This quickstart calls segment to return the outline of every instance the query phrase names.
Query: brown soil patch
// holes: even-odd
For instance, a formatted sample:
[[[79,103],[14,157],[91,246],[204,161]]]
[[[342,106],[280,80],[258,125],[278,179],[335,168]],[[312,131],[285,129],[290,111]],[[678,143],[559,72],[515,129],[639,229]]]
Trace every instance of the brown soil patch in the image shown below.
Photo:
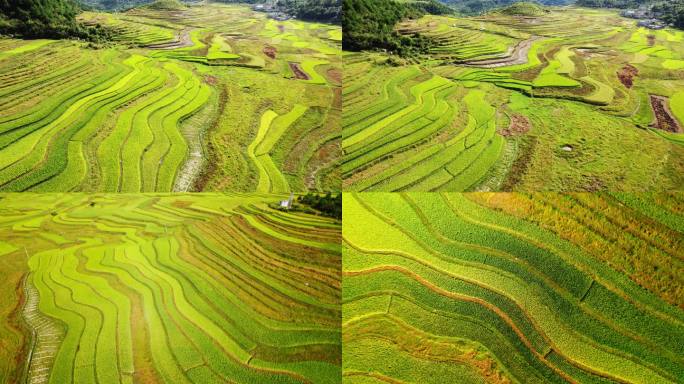
[[[210,85],[216,85],[218,82],[218,78],[214,76],[208,75],[204,77],[205,84],[206,83]]]
[[[309,80],[309,76],[302,70],[299,63],[289,62],[289,65],[294,74],[297,79],[308,80]]]
[[[332,104],[335,109],[342,109],[342,88],[340,87],[336,87],[332,89],[333,95],[333,104]]]
[[[510,123],[508,127],[501,130],[499,132],[502,136],[507,137],[520,135],[525,133],[529,131],[531,125],[530,121],[526,116],[518,114],[514,114],[510,116]]]
[[[676,133],[682,133],[682,128],[678,122],[673,116],[668,106],[669,100],[665,97],[654,95],[650,95],[651,105],[655,115],[656,120],[650,126],[669,132]]]
[[[647,36],[648,44],[651,47],[655,45],[655,39],[656,39],[655,35],[651,35],[653,34]]]
[[[342,80],[342,72],[340,69],[336,68],[329,68],[327,72],[327,77],[333,82],[337,84],[341,84]]]
[[[269,46],[265,46],[262,51],[267,56],[272,59],[274,59],[276,58],[277,50],[275,47]]]
[[[284,33],[285,29],[284,25],[279,25],[277,26],[280,32],[283,33]]]
[[[633,79],[637,76],[639,72],[637,68],[627,63],[621,70],[617,72],[617,75],[622,84],[626,86],[624,87],[631,88],[633,85]]]

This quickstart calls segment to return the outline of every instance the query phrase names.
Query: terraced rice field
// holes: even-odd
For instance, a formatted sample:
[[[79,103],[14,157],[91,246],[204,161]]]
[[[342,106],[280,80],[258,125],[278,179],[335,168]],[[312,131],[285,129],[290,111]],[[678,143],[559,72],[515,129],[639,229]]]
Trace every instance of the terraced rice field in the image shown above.
[[[616,194],[413,193],[349,193],[343,197],[343,383],[443,383],[445,378],[458,378],[458,383],[680,383],[684,374],[684,210],[684,196],[680,193]]]
[[[429,16],[400,23],[396,29],[407,36],[418,33],[431,38],[434,43],[430,53],[398,66],[386,65],[387,53],[345,53],[342,179],[346,191],[585,191],[608,190],[635,191],[680,189],[684,184],[682,91],[684,87],[684,57],[683,32],[671,29],[653,31],[637,27],[634,20],[621,18],[615,12],[567,7],[551,9],[539,17],[513,16],[495,13],[469,18]]]
[[[334,383],[340,382],[341,349],[340,308],[341,228],[339,221],[302,213],[281,211],[271,208],[287,195],[91,194],[0,194],[0,279],[0,382],[7,383]]]
[[[245,6],[208,4],[173,10],[159,10],[143,6],[123,13],[82,13],[78,19],[88,24],[98,24],[113,31],[116,41],[96,49],[84,43],[68,41],[0,39],[0,191],[64,192],[69,191],[112,192],[226,191],[261,191],[260,185],[270,184],[269,192],[341,189],[336,165],[340,158],[340,43],[335,34],[341,27],[296,21],[277,22]],[[274,170],[262,180],[262,164],[251,157],[247,150],[258,134],[261,117],[268,111],[284,116],[294,108],[302,112],[276,133],[267,150]],[[297,79],[289,64],[300,63],[305,78]]]

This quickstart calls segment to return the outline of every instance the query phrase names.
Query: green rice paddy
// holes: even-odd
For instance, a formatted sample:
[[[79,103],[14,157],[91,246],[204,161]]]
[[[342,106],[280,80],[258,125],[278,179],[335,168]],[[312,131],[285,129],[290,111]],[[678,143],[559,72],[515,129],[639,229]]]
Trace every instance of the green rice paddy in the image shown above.
[[[456,378],[461,383],[678,383],[684,375],[683,349],[684,331],[684,266],[683,197],[681,193],[634,194],[626,193],[528,194],[506,193],[346,193],[343,202],[343,383],[444,383],[445,378]]]
[[[585,191],[608,190],[633,191],[678,189],[684,185],[682,134],[684,123],[679,94],[684,87],[682,31],[670,29],[655,31],[637,27],[635,20],[623,18],[611,11],[566,7],[552,9],[537,16],[519,17],[496,12],[477,17],[463,18],[431,15],[399,23],[396,31],[408,35],[420,33],[435,42],[429,53],[397,66],[389,65],[385,53],[345,53],[342,178],[345,191]],[[655,113],[650,96],[661,97],[670,113]]]
[[[100,48],[74,41],[0,39],[0,191],[70,192],[262,191],[261,165],[247,153],[258,132],[261,117],[267,110],[284,116],[297,105],[307,109],[279,132],[268,148],[269,165],[281,180],[274,192],[341,189],[337,166],[340,159],[340,55],[339,26],[295,21],[278,22],[243,5],[206,4],[171,10],[138,7],[122,13],[84,12],[77,17],[84,23],[111,29],[115,41]],[[298,77],[289,63],[296,63],[302,71]]]
[[[340,222],[314,215],[272,208],[288,195],[148,194],[41,194],[0,194],[0,293],[0,383],[339,383],[341,362],[340,293]]]

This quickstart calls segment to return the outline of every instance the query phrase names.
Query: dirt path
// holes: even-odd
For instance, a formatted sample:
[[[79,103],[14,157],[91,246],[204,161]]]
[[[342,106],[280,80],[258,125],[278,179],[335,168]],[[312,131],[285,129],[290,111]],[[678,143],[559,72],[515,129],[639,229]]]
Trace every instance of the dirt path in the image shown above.
[[[299,63],[289,62],[289,65],[294,74],[297,79],[305,80],[309,80],[310,78],[301,68]]]
[[[190,35],[191,29],[184,29],[179,32],[176,41],[168,42],[167,43],[155,44],[147,46],[147,48],[158,49],[163,49],[167,50],[181,48],[185,47],[189,47],[193,45]]]
[[[654,95],[649,95],[650,97],[651,106],[655,115],[655,120],[650,126],[672,133],[682,133],[683,129],[679,123],[674,117],[669,108],[669,99],[666,97]]]
[[[27,360],[27,384],[33,384],[49,383],[50,373],[59,348],[64,337],[64,331],[57,321],[45,315],[38,309],[39,301],[39,293],[27,277],[24,282],[24,287],[26,298],[26,302],[22,312],[23,317],[31,330],[32,338],[32,343],[29,349]]]
[[[188,146],[188,154],[186,159],[178,171],[173,188],[173,192],[185,192],[193,190],[198,179],[205,165],[205,150],[203,145],[205,132],[211,124],[212,118],[215,114],[217,109],[216,104],[211,102],[199,111],[195,113],[181,124],[180,130]],[[216,81],[215,77],[210,76],[204,79],[208,83],[214,85]]]
[[[468,66],[486,68],[493,68],[505,66],[524,64],[528,62],[528,53],[531,47],[534,42],[544,38],[537,36],[533,36],[520,42],[516,46],[509,48],[509,49],[505,57],[491,59],[471,61],[466,62],[462,65]]]

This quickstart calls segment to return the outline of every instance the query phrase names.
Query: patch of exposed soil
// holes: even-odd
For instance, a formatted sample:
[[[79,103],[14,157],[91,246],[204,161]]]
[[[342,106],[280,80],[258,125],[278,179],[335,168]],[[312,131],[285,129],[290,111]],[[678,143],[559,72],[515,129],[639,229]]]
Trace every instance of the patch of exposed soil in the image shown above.
[[[601,191],[606,189],[606,186],[603,180],[596,176],[592,175],[583,175],[582,190],[588,192],[596,192]]]
[[[210,85],[216,85],[218,82],[218,78],[214,76],[208,75],[204,77],[205,84],[206,83]]]
[[[341,84],[342,80],[342,73],[340,69],[336,68],[329,68],[327,72],[327,77],[333,82],[337,84]]]
[[[274,59],[276,58],[277,50],[275,47],[269,46],[265,46],[262,51],[267,56],[272,59]]]
[[[633,85],[634,78],[638,75],[639,72],[637,68],[627,63],[621,70],[617,72],[617,75],[622,84],[626,86],[624,87],[631,88]]]
[[[655,45],[655,39],[656,39],[655,35],[651,35],[653,34],[647,36],[648,45],[651,47]]]
[[[471,66],[485,68],[492,68],[504,66],[525,64],[528,60],[528,52],[534,42],[543,38],[538,36],[534,36],[526,40],[521,41],[515,46],[510,48],[504,57],[484,60],[470,61],[465,63],[466,66]]]
[[[279,29],[280,33],[284,33],[285,29],[284,25],[278,25],[277,28]]]
[[[526,116],[518,114],[512,114],[510,117],[510,123],[508,127],[501,130],[499,132],[502,136],[507,137],[520,135],[528,132],[531,126],[531,122]]]
[[[655,115],[655,120],[650,126],[669,132],[676,133],[682,133],[682,127],[672,114],[669,108],[669,99],[666,97],[654,95],[650,95],[651,105]]]
[[[302,70],[299,63],[289,62],[289,65],[294,74],[297,79],[305,80],[309,80],[310,79],[308,75]]]

